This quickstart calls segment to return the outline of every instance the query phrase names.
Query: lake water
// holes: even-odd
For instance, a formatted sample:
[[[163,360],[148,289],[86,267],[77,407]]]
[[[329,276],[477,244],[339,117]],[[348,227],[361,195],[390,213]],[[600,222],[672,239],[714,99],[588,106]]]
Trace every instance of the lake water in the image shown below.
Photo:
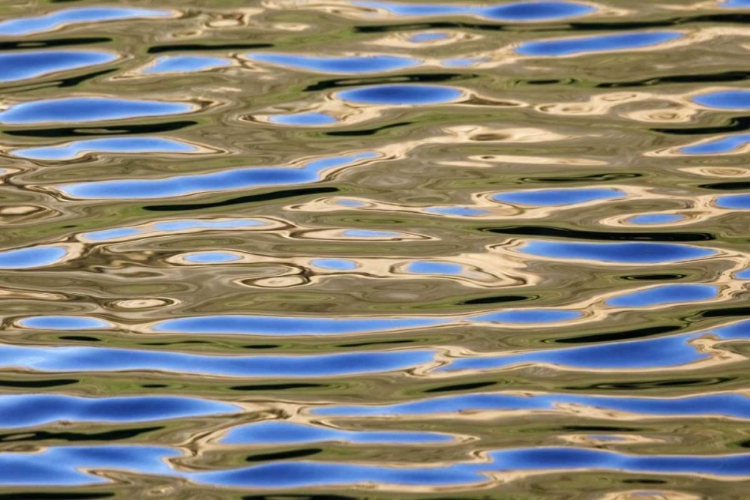
[[[0,371],[0,499],[501,499],[682,500],[746,498],[750,469],[750,212],[750,2],[746,0],[572,1],[412,3],[374,0],[148,1],[7,0],[0,3]]]

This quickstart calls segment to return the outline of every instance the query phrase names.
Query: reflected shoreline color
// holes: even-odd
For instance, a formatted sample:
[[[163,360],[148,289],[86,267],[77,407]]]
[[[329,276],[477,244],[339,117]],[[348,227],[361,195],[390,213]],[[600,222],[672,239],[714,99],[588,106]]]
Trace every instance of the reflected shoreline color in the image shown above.
[[[294,500],[718,500],[745,499],[750,472],[750,239],[750,89],[748,75],[750,0],[628,2],[624,0],[283,0],[162,3],[151,0],[6,0],[0,11],[0,500],[135,498]]]

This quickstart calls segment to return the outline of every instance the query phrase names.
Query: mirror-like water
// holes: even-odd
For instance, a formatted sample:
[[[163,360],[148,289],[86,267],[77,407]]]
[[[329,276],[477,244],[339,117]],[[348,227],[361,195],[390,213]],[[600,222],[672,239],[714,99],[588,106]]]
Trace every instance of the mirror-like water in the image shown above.
[[[650,500],[744,499],[750,477],[750,308],[747,301],[750,276],[750,84],[750,2],[742,0],[428,2],[364,0],[183,1],[5,0],[0,9],[0,499],[353,499]]]

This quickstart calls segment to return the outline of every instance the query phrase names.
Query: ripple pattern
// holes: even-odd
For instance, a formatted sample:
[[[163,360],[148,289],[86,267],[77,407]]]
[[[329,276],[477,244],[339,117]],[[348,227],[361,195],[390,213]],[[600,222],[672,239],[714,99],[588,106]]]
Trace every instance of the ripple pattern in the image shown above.
[[[748,1],[503,0],[498,2],[341,0],[131,2],[11,0],[0,7],[0,499],[170,498],[189,499],[631,500],[744,500],[750,475],[750,316],[749,298],[750,120]]]

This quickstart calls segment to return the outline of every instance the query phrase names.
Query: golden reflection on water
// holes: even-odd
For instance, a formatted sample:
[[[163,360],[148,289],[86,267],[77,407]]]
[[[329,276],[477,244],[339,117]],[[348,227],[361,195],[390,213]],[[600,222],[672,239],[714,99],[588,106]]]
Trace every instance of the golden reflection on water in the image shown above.
[[[0,4],[0,315],[0,471],[0,497],[7,498],[328,498],[685,500],[744,498],[750,461],[750,395],[747,380],[748,209],[747,52],[747,1],[635,4],[624,0],[472,3],[292,0],[117,4],[33,1]]]

